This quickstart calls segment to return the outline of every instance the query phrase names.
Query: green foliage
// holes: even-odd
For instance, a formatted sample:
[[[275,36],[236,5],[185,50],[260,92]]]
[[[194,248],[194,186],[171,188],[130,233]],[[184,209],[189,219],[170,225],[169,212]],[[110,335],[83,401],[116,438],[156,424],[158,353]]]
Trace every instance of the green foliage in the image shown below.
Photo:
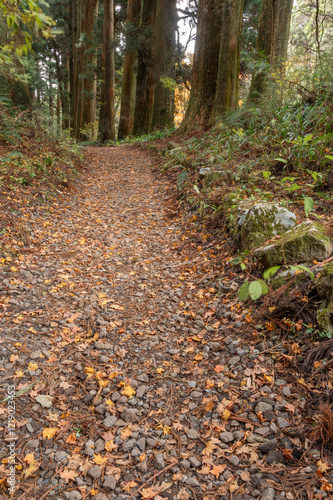
[[[314,206],[314,201],[312,197],[304,197],[303,201],[304,205],[304,210],[307,218],[309,215],[309,214],[312,210]]]
[[[247,279],[240,288],[238,292],[238,297],[240,301],[244,302],[250,298],[254,301],[258,300],[262,296],[268,293],[268,285],[261,279],[253,281],[250,284]]]

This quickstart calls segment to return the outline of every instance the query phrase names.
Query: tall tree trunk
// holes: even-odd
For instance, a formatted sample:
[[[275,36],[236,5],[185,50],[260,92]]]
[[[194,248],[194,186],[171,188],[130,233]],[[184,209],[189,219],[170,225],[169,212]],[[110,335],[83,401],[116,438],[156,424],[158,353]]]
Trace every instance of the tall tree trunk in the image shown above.
[[[78,101],[77,103],[75,129],[75,138],[78,139],[80,138],[80,132],[82,127],[83,111],[83,101],[84,81],[81,76],[84,70],[84,42],[82,41],[81,36],[84,32],[84,7],[83,0],[78,0],[77,18],[78,34],[78,41],[81,39],[81,45],[79,51],[79,56],[77,64],[77,93],[76,97]]]
[[[150,126],[150,130],[160,130],[174,125],[174,89],[172,86],[175,74],[175,35],[177,23],[177,17],[176,0],[157,0],[156,23],[155,32],[154,55],[154,100],[152,116],[152,120]]]
[[[104,14],[103,37],[103,75],[102,96],[102,100],[99,123],[99,138],[102,142],[116,139],[115,138],[115,121],[114,98],[115,77],[114,44],[114,4],[113,0],[104,0]]]
[[[211,116],[215,99],[218,70],[221,28],[221,4],[220,0],[199,0],[198,15],[198,22],[193,64],[193,69],[190,98],[184,119],[179,129],[180,134],[191,128],[201,127],[204,128],[208,126]]]
[[[153,59],[152,56],[153,34],[156,14],[156,0],[144,0],[143,5],[141,27],[139,40],[138,61],[138,67],[136,91],[135,111],[133,133],[135,135],[140,135],[148,133],[149,127],[151,120],[153,103],[154,89]]]
[[[62,129],[67,130],[70,126],[70,57],[68,53],[64,55],[65,59],[64,68],[64,92],[62,100]]]
[[[226,111],[238,109],[239,70],[240,60],[240,43],[242,22],[243,6],[243,0],[224,0],[222,15],[222,24],[218,70],[217,83],[213,114],[214,121]]]
[[[58,89],[57,98],[56,110],[57,114],[57,135],[60,136],[61,136],[62,131],[61,122],[61,100],[60,89]]]
[[[83,64],[85,77],[84,79],[83,102],[83,113],[82,122],[83,126],[87,125],[94,124],[96,120],[96,98],[97,86],[96,73],[97,59],[96,50],[94,49],[93,32],[98,13],[98,6],[99,0],[87,0],[85,5],[84,24],[84,30],[86,39]]]
[[[293,0],[262,0],[261,10],[259,18],[258,31],[256,46],[257,57],[262,59],[267,66],[270,65],[272,69],[279,72],[283,71],[283,66],[287,56],[287,52],[290,29],[291,16],[293,4]],[[264,90],[268,72],[268,68],[258,71],[253,75],[248,98],[248,103],[259,100]]]
[[[138,49],[137,45],[138,41],[138,32],[140,24],[141,0],[128,0],[127,8],[126,49],[124,63],[122,87],[122,92],[120,118],[118,134],[118,140],[122,139],[127,136],[132,135],[134,122],[135,100],[136,90],[137,60]]]

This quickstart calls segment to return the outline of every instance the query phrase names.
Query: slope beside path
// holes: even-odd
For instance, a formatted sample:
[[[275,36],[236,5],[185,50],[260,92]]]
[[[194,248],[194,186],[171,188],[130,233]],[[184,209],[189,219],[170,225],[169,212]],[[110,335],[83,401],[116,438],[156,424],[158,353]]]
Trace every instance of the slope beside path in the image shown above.
[[[14,499],[71,499],[92,498],[96,500],[141,498],[196,499],[285,499],[284,471],[296,461],[287,460],[281,449],[292,451],[302,446],[299,436],[286,437],[287,428],[296,427],[301,416],[293,404],[292,386],[274,375],[274,360],[270,358],[271,343],[253,346],[243,332],[247,318],[236,303],[217,296],[218,268],[214,246],[205,245],[205,238],[195,232],[195,222],[184,221],[174,201],[173,187],[152,168],[152,159],[144,151],[128,146],[115,148],[86,148],[87,171],[74,188],[60,196],[48,212],[37,213],[29,219],[35,244],[15,263],[5,262],[1,271],[1,399],[9,398],[0,407],[1,442],[0,447],[0,499],[10,498],[5,479],[10,468],[10,445],[15,444],[16,462]],[[306,487],[319,488],[314,475],[303,471]],[[16,426],[8,425],[8,419],[15,409]],[[11,398],[11,386],[19,394]]]

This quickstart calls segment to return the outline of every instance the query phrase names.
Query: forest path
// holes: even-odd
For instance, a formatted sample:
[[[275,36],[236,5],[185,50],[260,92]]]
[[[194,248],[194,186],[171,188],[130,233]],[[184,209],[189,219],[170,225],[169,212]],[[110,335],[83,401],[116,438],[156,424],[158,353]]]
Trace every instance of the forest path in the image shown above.
[[[5,269],[3,283],[7,293],[4,300],[2,359],[3,380],[1,400],[11,384],[24,393],[16,399],[16,453],[22,469],[16,472],[16,499],[48,498],[77,500],[95,494],[94,500],[135,498],[204,499],[232,498],[251,499],[263,492],[265,500],[274,499],[274,492],[258,472],[259,446],[278,431],[275,424],[269,424],[284,408],[280,395],[258,392],[254,381],[256,374],[266,373],[263,356],[249,355],[249,346],[239,331],[245,318],[236,314],[233,303],[223,305],[214,288],[218,276],[210,266],[211,249],[200,255],[194,232],[184,225],[170,196],[171,184],[152,169],[148,154],[129,145],[116,148],[86,148],[87,174],[80,179],[77,186],[59,199],[48,214],[37,214],[30,224],[35,236],[35,248],[15,267]],[[6,414],[1,411],[2,426],[10,443],[13,436],[6,425]],[[7,445],[2,440],[0,459],[8,457]],[[266,412],[266,422],[261,423],[255,412]],[[280,415],[280,427],[286,422]]]

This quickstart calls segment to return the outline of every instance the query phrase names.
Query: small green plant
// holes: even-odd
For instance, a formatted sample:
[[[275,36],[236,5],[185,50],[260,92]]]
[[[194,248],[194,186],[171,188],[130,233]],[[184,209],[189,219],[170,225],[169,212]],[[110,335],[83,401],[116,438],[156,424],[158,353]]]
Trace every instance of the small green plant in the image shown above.
[[[253,281],[250,284],[247,279],[240,288],[238,292],[238,297],[240,301],[244,302],[250,298],[254,301],[258,300],[261,296],[267,294],[269,290],[267,284],[261,279]]]
[[[307,217],[308,217],[310,213],[313,209],[314,205],[314,201],[312,197],[308,197],[304,196],[303,199],[304,209],[306,216]]]
[[[331,339],[333,336],[332,332],[325,330],[321,330],[323,331],[318,331],[319,338]]]

